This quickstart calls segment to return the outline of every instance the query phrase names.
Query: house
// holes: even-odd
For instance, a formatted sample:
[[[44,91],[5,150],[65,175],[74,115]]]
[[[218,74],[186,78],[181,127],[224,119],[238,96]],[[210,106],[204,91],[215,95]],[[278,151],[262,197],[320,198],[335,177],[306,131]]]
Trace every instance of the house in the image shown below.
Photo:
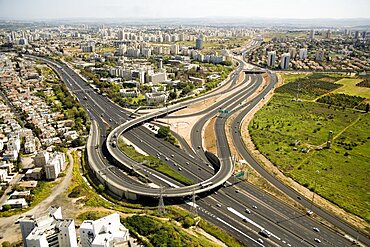
[[[24,208],[28,207],[28,204],[24,198],[19,198],[21,199],[10,199],[4,202],[5,203],[1,206],[8,205],[12,208]]]

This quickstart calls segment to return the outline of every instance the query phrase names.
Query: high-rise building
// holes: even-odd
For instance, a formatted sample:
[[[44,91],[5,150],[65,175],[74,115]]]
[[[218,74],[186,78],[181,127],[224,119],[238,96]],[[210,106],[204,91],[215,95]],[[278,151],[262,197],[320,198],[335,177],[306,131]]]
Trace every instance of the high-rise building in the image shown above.
[[[200,50],[203,49],[203,39],[200,37],[196,39],[196,49]]]
[[[72,219],[62,219],[61,207],[50,207],[47,211],[46,215],[44,215],[36,219],[32,217],[28,217],[20,221],[20,225],[22,234],[23,242],[25,247],[35,247],[58,246],[64,246],[77,247],[77,241],[75,229],[74,220]]]
[[[119,40],[124,40],[125,39],[125,35],[124,30],[119,30],[117,35]]]
[[[363,31],[362,34],[362,39],[366,40],[367,38],[367,31]]]
[[[170,51],[171,55],[177,55],[179,52],[179,46],[176,44],[172,44],[174,45],[171,45]]]
[[[360,36],[360,32],[357,30],[356,29],[354,36],[355,39],[358,39]]]
[[[281,58],[281,63],[280,65],[281,69],[287,69],[289,68],[290,54],[288,53],[284,53]]]
[[[115,213],[94,221],[90,220],[86,220],[81,224],[80,229],[80,235],[81,243],[80,241],[82,247],[92,247],[115,246],[121,246],[128,242],[129,235],[129,231],[120,223],[120,219],[119,214]]]
[[[297,52],[296,48],[292,47],[290,48],[289,49],[289,53],[291,58],[294,59],[296,57],[297,53]]]
[[[313,40],[315,37],[315,30],[313,29],[311,29],[309,35],[309,39]]]
[[[275,66],[276,56],[276,51],[270,51],[269,53],[268,51],[267,58],[267,66],[271,67]]]
[[[330,29],[328,29],[326,33],[326,39],[331,39],[332,33]]]
[[[316,53],[315,56],[315,60],[318,61],[323,61],[324,59],[325,51],[323,49],[319,49]]]
[[[299,59],[302,60],[303,60],[307,58],[307,48],[301,48],[299,51]]]

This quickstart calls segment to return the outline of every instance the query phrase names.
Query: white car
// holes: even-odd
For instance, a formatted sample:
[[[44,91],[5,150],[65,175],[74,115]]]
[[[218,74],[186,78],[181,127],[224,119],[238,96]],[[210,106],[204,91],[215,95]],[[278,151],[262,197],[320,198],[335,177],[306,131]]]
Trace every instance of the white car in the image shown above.
[[[313,239],[316,241],[314,242],[321,243],[321,240],[317,238]]]
[[[313,227],[313,231],[318,232],[320,232],[320,229],[316,227]]]

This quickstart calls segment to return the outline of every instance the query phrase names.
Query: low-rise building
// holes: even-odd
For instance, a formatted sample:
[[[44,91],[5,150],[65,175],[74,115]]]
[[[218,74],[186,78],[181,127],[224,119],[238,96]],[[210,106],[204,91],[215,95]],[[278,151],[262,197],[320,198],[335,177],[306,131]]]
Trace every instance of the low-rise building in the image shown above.
[[[86,220],[81,224],[80,229],[81,247],[99,247],[122,246],[129,241],[129,233],[128,229],[123,226],[120,222],[119,214],[115,213],[94,221],[90,220]]]
[[[28,207],[28,204],[24,198],[21,198],[17,199],[10,199],[6,200],[2,206],[8,205],[12,208],[24,208]]]
[[[167,101],[168,97],[167,93],[163,92],[157,92],[155,93],[145,93],[145,98],[148,105],[154,105],[164,103],[168,102]]]

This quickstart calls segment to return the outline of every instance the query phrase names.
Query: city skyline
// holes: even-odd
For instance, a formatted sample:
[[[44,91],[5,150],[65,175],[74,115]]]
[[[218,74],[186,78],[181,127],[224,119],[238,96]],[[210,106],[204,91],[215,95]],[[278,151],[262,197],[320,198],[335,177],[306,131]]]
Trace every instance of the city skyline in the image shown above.
[[[0,3],[0,19],[13,20],[32,20],[73,19],[77,18],[88,19],[136,19],[157,18],[161,19],[166,18],[209,18],[213,17],[224,18],[267,18],[302,19],[331,18],[335,19],[358,18],[369,18],[370,16],[367,10],[370,9],[370,2],[363,0],[356,0],[352,1],[340,0],[341,1],[329,0],[324,2],[317,0],[302,0],[298,1],[288,0],[278,2],[271,0],[267,0],[262,3],[256,0],[243,1],[237,0],[226,1],[216,0],[194,1],[195,0],[183,1],[157,0],[122,1],[114,0],[106,1],[96,0],[86,1],[88,0],[76,1],[68,0],[61,2],[53,2],[42,0],[27,1],[23,0],[7,1],[2,0]],[[332,9],[335,5],[335,11]]]

